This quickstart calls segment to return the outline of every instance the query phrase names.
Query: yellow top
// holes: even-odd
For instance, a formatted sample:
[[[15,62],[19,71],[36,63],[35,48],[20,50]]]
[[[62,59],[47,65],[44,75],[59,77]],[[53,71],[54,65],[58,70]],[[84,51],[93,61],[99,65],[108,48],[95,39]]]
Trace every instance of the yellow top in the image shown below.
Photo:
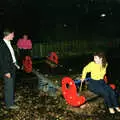
[[[107,66],[103,68],[101,64],[97,64],[93,61],[91,62],[83,68],[82,75],[82,79],[85,79],[86,77],[86,75],[89,71],[91,74],[91,79],[98,80],[103,79],[105,74],[106,74],[106,69],[108,65],[108,64],[105,65]]]

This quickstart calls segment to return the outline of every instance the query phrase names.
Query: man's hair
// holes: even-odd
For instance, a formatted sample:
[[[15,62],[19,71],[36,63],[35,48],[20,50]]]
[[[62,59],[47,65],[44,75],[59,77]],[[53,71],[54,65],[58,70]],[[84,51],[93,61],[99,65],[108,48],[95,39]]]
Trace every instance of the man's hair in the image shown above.
[[[5,29],[4,30],[3,35],[6,36],[8,36],[10,33],[15,32],[11,29],[7,29],[9,28]]]

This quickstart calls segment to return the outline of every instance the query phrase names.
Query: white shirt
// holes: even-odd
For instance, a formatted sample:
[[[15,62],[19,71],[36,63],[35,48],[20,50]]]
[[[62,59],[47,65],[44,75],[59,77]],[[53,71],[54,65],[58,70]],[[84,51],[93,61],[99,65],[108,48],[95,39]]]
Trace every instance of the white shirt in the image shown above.
[[[4,38],[4,41],[8,47],[10,51],[13,61],[13,63],[17,63],[16,62],[15,54],[10,41],[9,40],[5,40]]]

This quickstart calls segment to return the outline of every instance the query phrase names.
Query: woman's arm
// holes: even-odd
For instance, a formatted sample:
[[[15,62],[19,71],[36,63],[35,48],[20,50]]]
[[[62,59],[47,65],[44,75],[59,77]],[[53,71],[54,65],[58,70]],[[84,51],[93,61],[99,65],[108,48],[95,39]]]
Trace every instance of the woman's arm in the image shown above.
[[[82,75],[81,79],[84,80],[85,79],[88,72],[91,72],[91,66],[93,62],[91,62],[85,66],[82,71]]]

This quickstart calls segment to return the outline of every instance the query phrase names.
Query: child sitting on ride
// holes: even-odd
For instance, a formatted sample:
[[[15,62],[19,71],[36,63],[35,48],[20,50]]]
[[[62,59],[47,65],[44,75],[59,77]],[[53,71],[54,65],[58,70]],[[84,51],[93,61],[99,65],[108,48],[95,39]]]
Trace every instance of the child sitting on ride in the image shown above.
[[[108,64],[106,60],[106,58],[103,52],[97,52],[99,53],[94,53],[93,58],[94,56],[94,61],[92,61],[87,65],[83,68],[81,80],[81,82],[84,82],[86,80],[86,76],[90,71],[91,75],[91,79],[87,82],[88,89],[96,94],[101,95],[103,97],[106,104],[108,108],[110,113],[113,114],[114,114],[116,109],[117,112],[120,112],[119,104],[118,103],[115,92],[108,84],[107,85],[104,79],[104,77],[106,73],[106,71]]]

